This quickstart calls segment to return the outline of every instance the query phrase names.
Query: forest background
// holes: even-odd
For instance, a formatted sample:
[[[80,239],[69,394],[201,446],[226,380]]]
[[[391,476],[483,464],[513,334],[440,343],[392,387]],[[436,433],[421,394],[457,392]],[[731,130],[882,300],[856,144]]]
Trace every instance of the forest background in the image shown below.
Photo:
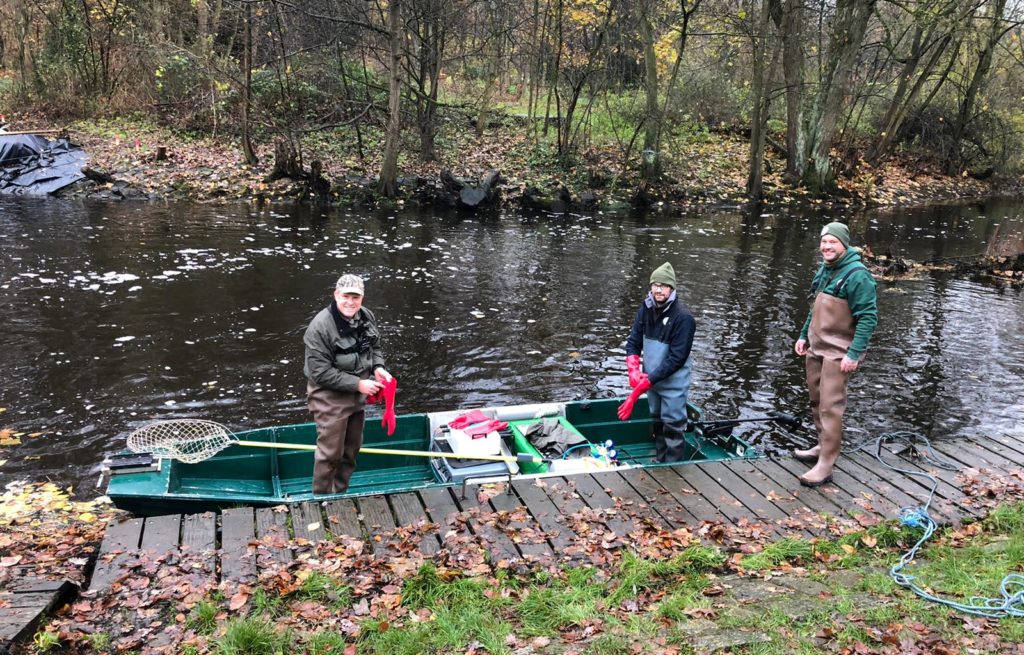
[[[753,201],[801,196],[897,202],[926,179],[936,181],[920,201],[940,186],[958,195],[1017,182],[1024,163],[1024,45],[1020,39],[1024,3],[1008,0],[8,0],[0,5],[0,108],[16,130],[28,124],[73,125],[75,133],[110,171],[137,182],[163,180],[166,192],[187,187],[194,195],[258,196],[271,178],[328,180],[336,197],[347,183],[388,198],[445,181],[444,170],[463,178],[501,170],[507,191],[574,195],[582,191],[641,204],[723,191]],[[217,169],[213,183],[189,178],[206,163]],[[161,177],[148,170],[165,156],[160,147],[174,172]],[[214,144],[206,151],[189,150],[195,143]]]

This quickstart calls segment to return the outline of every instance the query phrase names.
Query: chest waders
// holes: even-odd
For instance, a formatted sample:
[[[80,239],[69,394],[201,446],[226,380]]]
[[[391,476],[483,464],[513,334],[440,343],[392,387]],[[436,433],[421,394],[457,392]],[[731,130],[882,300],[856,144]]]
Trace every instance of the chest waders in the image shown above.
[[[656,448],[656,461],[663,462],[681,461],[686,455],[685,435],[687,420],[686,408],[688,392],[691,380],[692,361],[689,357],[684,366],[667,378],[652,386],[647,393]],[[643,364],[644,372],[649,374],[657,369],[668,353],[668,344],[645,337],[643,343]]]
[[[842,434],[842,420],[846,407],[848,374],[841,371],[840,364],[853,341],[856,324],[846,300],[819,291],[813,298],[811,322],[808,333],[808,348],[805,361],[806,377],[813,419],[817,430],[819,450],[817,462],[814,468],[821,474],[806,478],[806,482],[816,483],[830,477],[841,448]]]

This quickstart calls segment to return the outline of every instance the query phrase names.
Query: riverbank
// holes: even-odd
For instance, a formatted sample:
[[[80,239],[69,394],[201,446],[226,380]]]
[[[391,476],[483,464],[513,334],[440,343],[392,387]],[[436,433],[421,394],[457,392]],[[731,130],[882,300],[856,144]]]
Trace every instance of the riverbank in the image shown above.
[[[402,158],[398,199],[391,201],[379,195],[375,176],[380,167],[379,135],[363,133],[357,146],[351,133],[321,133],[305,139],[301,155],[304,170],[308,173],[313,161],[319,161],[326,184],[318,186],[305,179],[283,178],[268,182],[275,161],[272,142],[257,147],[260,162],[254,166],[245,165],[239,145],[231,139],[207,135],[176,132],[143,117],[80,120],[63,126],[90,157],[90,167],[111,177],[110,181],[84,180],[60,192],[61,197],[113,199],[178,200],[201,202],[325,202],[351,206],[459,204],[458,184],[478,185],[491,170],[501,175],[484,205],[512,206],[556,212],[628,209],[642,205],[669,210],[700,206],[736,206],[749,202],[744,193],[749,145],[745,138],[726,131],[704,131],[676,141],[675,150],[666,156],[662,182],[641,191],[638,173],[618,166],[622,154],[611,147],[592,147],[567,171],[558,166],[551,146],[528,139],[526,127],[514,118],[497,121],[479,136],[469,127],[448,126],[439,140],[445,143],[439,161],[424,162],[413,156]],[[789,186],[781,179],[785,161],[771,149],[766,155],[765,202],[772,205],[871,207],[900,207],[1021,192],[1020,178],[979,180],[970,177],[941,175],[930,163],[909,157],[895,157],[878,168],[864,167],[857,173],[839,178],[839,190],[830,197],[812,197],[805,189]],[[24,117],[13,125],[30,122]]]
[[[1022,653],[1020,620],[972,615],[921,599],[895,584],[888,571],[921,536],[921,530],[894,520],[879,521],[867,498],[864,513],[848,516],[823,514],[787,523],[784,537],[762,521],[707,521],[672,529],[649,519],[646,506],[624,502],[603,510],[583,509],[562,515],[576,536],[557,558],[510,561],[494,556],[493,534],[515,534],[523,548],[546,537],[516,528],[526,519],[516,513],[486,513],[487,498],[504,495],[503,485],[480,487],[481,507],[450,517],[442,550],[426,559],[417,545],[431,533],[429,523],[377,530],[369,543],[361,537],[329,536],[338,525],[293,525],[294,535],[275,532],[248,541],[250,578],[218,582],[217,558],[208,552],[186,548],[165,550],[157,536],[144,538],[149,550],[120,547],[98,553],[99,527],[127,518],[100,503],[81,504],[47,486],[27,486],[6,497],[0,535],[5,544],[0,574],[5,584],[13,573],[68,577],[80,582],[103,567],[107,580],[52,616],[23,651],[39,653],[360,653],[384,654],[429,652],[520,655],[739,653]],[[1024,478],[1017,471],[964,469],[957,475],[963,512],[986,518],[939,529],[906,571],[931,592],[948,599],[998,595],[1000,579],[1024,565],[1020,545],[1024,539]],[[297,517],[281,508],[280,527]],[[633,523],[630,533],[616,532],[613,525]],[[299,532],[321,534],[319,539],[298,538]],[[800,537],[808,529],[819,536]]]

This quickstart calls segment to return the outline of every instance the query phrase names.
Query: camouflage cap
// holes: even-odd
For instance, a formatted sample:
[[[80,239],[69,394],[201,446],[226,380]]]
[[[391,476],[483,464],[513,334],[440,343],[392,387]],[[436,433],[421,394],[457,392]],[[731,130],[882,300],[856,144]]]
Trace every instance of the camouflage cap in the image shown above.
[[[336,285],[336,291],[343,293],[351,293],[360,295],[364,295],[364,282],[361,277],[351,274],[345,274],[338,278]]]

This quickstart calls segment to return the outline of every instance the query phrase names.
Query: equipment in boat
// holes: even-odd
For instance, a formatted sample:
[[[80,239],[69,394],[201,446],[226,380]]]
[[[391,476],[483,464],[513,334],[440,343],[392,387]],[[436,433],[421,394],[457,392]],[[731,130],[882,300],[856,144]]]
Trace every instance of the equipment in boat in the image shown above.
[[[252,447],[316,451],[316,444],[301,444],[240,440],[225,426],[212,421],[197,419],[179,419],[151,423],[133,432],[127,439],[127,448],[136,454],[149,453],[155,456],[169,458],[192,464],[208,460],[219,452],[233,445]],[[358,452],[371,454],[464,459],[528,463],[550,463],[550,459],[524,454],[513,456],[492,455],[479,453],[462,454],[457,452],[419,451],[365,447]]]

